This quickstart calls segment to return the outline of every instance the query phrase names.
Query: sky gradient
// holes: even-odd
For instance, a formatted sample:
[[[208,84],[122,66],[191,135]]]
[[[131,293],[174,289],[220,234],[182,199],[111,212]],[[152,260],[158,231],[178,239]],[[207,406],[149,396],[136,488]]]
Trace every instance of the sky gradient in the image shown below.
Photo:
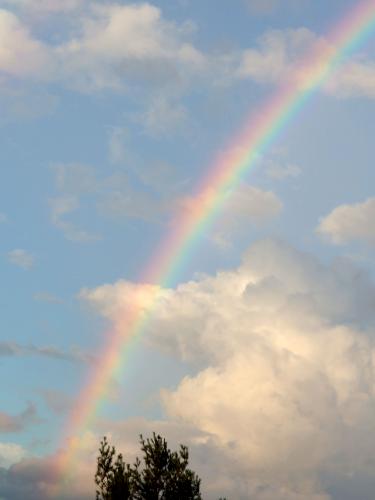
[[[295,64],[317,44],[327,48],[329,29],[359,2],[265,1],[250,0],[214,1],[111,2],[0,0],[0,246],[1,306],[0,369],[0,500],[92,498],[96,448],[103,433],[109,434],[129,458],[133,458],[138,432],[162,431],[173,445],[184,440],[203,479],[205,498],[300,499],[371,499],[375,477],[370,465],[375,459],[372,416],[375,403],[374,286],[375,203],[373,163],[373,124],[375,97],[375,37],[369,38],[333,76],[257,160],[225,202],[216,220],[204,233],[170,287],[158,291],[160,299],[146,330],[113,376],[98,411],[84,430],[71,492],[56,495],[54,485],[60,481],[52,466],[67,445],[67,423],[124,310],[141,303],[153,287],[138,281],[164,237],[196,206],[195,187],[249,118],[288,79]]]

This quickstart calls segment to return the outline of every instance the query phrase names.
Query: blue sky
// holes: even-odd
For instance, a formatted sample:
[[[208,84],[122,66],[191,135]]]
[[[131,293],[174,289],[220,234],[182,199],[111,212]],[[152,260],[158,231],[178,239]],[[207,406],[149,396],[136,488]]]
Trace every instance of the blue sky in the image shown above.
[[[146,2],[66,0],[0,0],[0,374],[0,500],[54,498],[45,491],[16,490],[9,471],[22,475],[30,463],[42,466],[63,444],[61,430],[106,344],[115,313],[127,304],[137,287],[138,276],[219,151],[223,151],[242,125],[285,79],[292,66],[318,40],[326,44],[325,35],[336,21],[358,3],[352,0],[313,1],[309,0],[189,0]],[[92,466],[97,444],[104,431],[130,450],[138,433],[160,428],[172,442],[187,441],[204,478],[206,497],[297,499],[342,499],[343,488],[350,492],[348,498],[370,498],[375,475],[367,467],[375,452],[348,440],[342,446],[338,435],[352,434],[361,444],[363,435],[372,434],[371,412],[375,403],[374,288],[375,200],[374,183],[375,35],[346,63],[289,124],[246,176],[189,258],[152,323],[112,384],[100,413],[87,434],[86,462]],[[284,443],[271,459],[257,453],[250,433],[243,447],[231,423],[238,420],[241,430],[265,419],[269,424],[257,446],[266,451],[288,418],[299,432],[285,429]],[[301,412],[293,413],[291,401],[304,408],[302,385],[321,412],[311,417],[311,428],[301,423]],[[285,398],[277,407],[259,381],[278,367],[286,378],[269,384]],[[301,445],[310,441],[315,448],[314,459],[296,471]],[[79,477],[89,473],[89,468],[79,472],[71,498],[90,498],[90,481],[82,492]],[[228,463],[248,462],[250,469],[237,471],[241,481],[233,485]],[[244,398],[243,405],[230,404],[219,389],[228,387],[234,401]],[[336,424],[339,429],[325,450],[322,444]],[[223,470],[223,484],[214,482],[218,470]],[[195,407],[200,418],[190,414],[186,407]],[[293,369],[285,354],[298,361]],[[209,388],[208,395],[199,385],[204,380]],[[255,407],[247,407],[248,398],[254,398]],[[265,470],[265,477],[257,477],[255,470]],[[248,363],[239,355],[248,352]],[[220,406],[223,418],[214,413]],[[258,371],[248,367],[251,359]],[[347,475],[354,478],[346,487]]]

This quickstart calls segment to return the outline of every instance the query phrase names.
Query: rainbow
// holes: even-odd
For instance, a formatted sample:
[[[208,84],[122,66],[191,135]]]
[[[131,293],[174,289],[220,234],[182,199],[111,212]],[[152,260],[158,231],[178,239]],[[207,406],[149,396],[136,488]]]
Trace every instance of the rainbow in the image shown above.
[[[61,479],[68,477],[80,448],[80,440],[84,431],[90,424],[105,397],[106,389],[111,378],[121,366],[151,319],[162,290],[173,282],[194,248],[216,218],[229,193],[236,189],[244,175],[251,169],[257,159],[268,149],[275,139],[312,96],[343,63],[371,36],[375,23],[375,0],[367,0],[356,4],[326,36],[324,41],[320,40],[294,68],[289,77],[257,112],[251,115],[243,128],[233,139],[225,151],[219,154],[197,187],[188,210],[183,210],[179,219],[139,277],[139,283],[157,283],[146,287],[121,314],[114,323],[113,330],[108,334],[109,342],[87,384],[79,396],[76,406],[70,417],[66,431],[66,436],[75,436],[69,443],[66,450],[59,458],[58,468]]]

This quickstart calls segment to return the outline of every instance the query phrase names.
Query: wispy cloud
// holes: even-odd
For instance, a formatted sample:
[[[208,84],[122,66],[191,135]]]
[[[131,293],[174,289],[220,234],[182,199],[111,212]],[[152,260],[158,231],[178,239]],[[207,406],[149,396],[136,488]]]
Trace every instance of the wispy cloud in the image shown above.
[[[34,266],[35,260],[34,256],[25,250],[23,249],[15,249],[7,253],[9,262],[17,266],[26,270],[30,269]]]
[[[39,0],[37,3],[33,0],[1,0],[0,5],[4,5],[8,7],[12,7],[16,9],[22,13],[24,11],[29,14],[41,15],[56,14],[60,14],[66,12],[70,12],[75,10],[84,5],[89,0],[64,0],[63,2],[60,0]]]
[[[129,130],[125,127],[112,127],[109,132],[108,146],[109,152],[109,158],[112,163],[117,164],[121,164],[123,165],[132,162],[130,151],[130,146],[129,142],[130,134]]]
[[[234,240],[236,236],[243,233],[249,226],[257,227],[261,226],[278,216],[283,208],[283,204],[276,194],[271,191],[266,191],[257,187],[242,183],[237,189],[227,193],[221,209],[221,216],[214,226],[212,238],[215,243],[225,248],[230,246],[230,242]],[[180,206],[183,212],[194,211],[204,200],[186,197],[181,199]]]
[[[69,163],[65,164],[56,164],[51,167],[51,169],[55,174],[55,180],[57,189],[67,195],[74,196],[95,193],[98,187],[98,181],[95,175],[95,171],[90,166],[80,163]]]
[[[244,0],[246,5],[252,13],[261,14],[269,14],[276,10],[280,5],[280,0]]]
[[[51,411],[61,416],[61,413],[65,413],[71,409],[74,403],[73,398],[69,396],[65,393],[61,391],[55,390],[45,390],[40,392],[46,404]]]
[[[62,299],[53,294],[49,292],[38,292],[33,295],[34,300],[38,301],[39,302],[44,302],[54,304],[60,304],[63,302]]]
[[[0,357],[8,357],[12,356],[16,357],[27,356],[38,356],[55,359],[77,363],[94,363],[95,357],[80,350],[75,348],[67,351],[51,346],[36,346],[32,344],[26,345],[22,345],[16,342],[0,341]]]
[[[152,136],[158,137],[166,135],[170,136],[183,128],[184,123],[186,123],[188,114],[186,107],[184,106],[175,99],[168,99],[164,94],[154,99],[150,104],[146,110],[138,113],[134,117],[136,122],[140,124],[146,132]]]
[[[54,225],[63,232],[66,239],[77,242],[90,242],[98,240],[99,236],[88,231],[79,228],[73,223],[65,219],[66,216],[76,211],[79,207],[79,199],[74,196],[62,196],[49,199],[49,203],[51,210],[51,220]]]
[[[247,7],[252,14],[261,15],[269,15],[279,11],[281,9],[299,9],[306,8],[310,0],[244,0],[244,2]]]
[[[35,405],[31,403],[28,403],[27,408],[23,412],[18,415],[11,415],[7,413],[0,411],[0,433],[11,433],[20,432],[30,425],[40,422],[40,420],[37,416],[37,413]]]
[[[271,162],[267,167],[265,172],[268,177],[275,180],[283,180],[287,178],[296,178],[300,176],[303,170],[298,166],[294,164],[281,165],[275,162]]]
[[[129,169],[129,174],[117,171],[101,177],[94,167],[76,164],[60,164],[53,168],[56,178],[56,186],[59,192],[59,196],[49,199],[49,203],[51,211],[51,222],[64,233],[65,237],[70,240],[84,242],[94,241],[100,237],[88,231],[80,229],[70,219],[80,208],[81,204],[85,206],[89,201],[97,214],[109,216],[115,219],[139,219],[154,223],[166,220],[173,211],[178,193],[184,185],[178,181],[178,176],[174,168],[166,164],[156,163],[152,165],[132,165]],[[122,147],[123,133],[122,129],[115,129],[110,139],[110,156],[117,161],[121,161],[123,152]]]

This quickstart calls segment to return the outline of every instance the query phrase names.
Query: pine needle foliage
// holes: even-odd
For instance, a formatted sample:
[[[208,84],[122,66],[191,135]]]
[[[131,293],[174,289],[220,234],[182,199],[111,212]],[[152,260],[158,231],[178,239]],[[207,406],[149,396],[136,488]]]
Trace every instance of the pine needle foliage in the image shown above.
[[[202,500],[200,491],[201,479],[188,467],[189,455],[188,448],[180,444],[180,450],[172,452],[168,447],[166,440],[159,435],[153,434],[151,438],[144,439],[141,434],[140,443],[143,454],[142,462],[138,457],[133,465],[126,464],[121,454],[116,455],[116,449],[110,445],[106,437],[101,441],[97,461],[97,470],[95,476],[95,482],[97,486],[96,500]]]

